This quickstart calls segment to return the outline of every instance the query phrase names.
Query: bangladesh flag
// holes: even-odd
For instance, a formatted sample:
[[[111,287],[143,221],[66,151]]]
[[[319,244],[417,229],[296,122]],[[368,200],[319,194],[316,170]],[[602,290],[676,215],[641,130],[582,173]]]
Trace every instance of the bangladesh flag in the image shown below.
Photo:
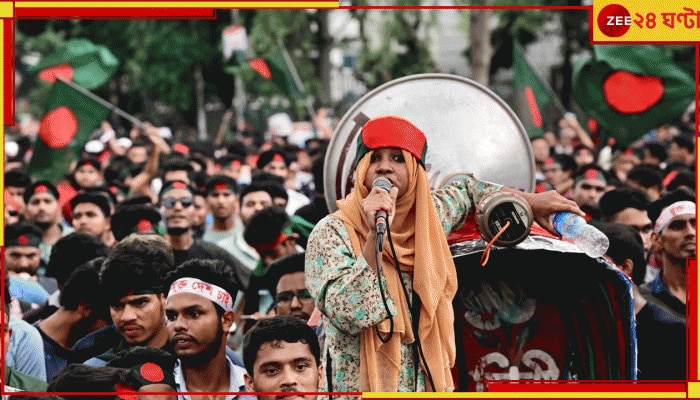
[[[681,115],[695,97],[695,79],[675,64],[660,48],[650,45],[598,45],[593,47],[594,53],[593,58],[579,63],[574,67],[573,80],[573,95],[578,104],[591,116],[595,118],[601,129],[623,146],[627,146],[649,131],[672,121]]]
[[[247,60],[242,60],[239,53],[234,53],[234,61],[236,65],[226,68],[226,71],[233,74],[244,73],[248,71],[254,71],[255,75],[265,80],[273,82],[286,95],[298,100],[304,100],[304,95],[295,82],[291,70],[288,68],[281,50],[279,48],[268,56]]]
[[[89,90],[96,89],[102,85],[116,72],[119,62],[117,58],[105,47],[94,44],[86,39],[73,39],[68,41],[54,52],[43,58],[29,70],[35,73],[43,80],[51,83],[55,82],[58,75],[69,81],[72,81]]]
[[[71,163],[79,154],[91,133],[109,114],[110,110],[105,106],[76,90],[61,80],[56,80],[49,94],[46,105],[46,112],[42,118],[38,136],[34,143],[32,156],[28,169],[29,174],[38,179],[44,179],[55,182],[63,178]]]
[[[565,111],[547,86],[542,81],[526,60],[519,44],[514,42],[513,49],[514,91],[514,108],[517,115],[523,124],[529,137],[542,136],[548,126],[557,121]]]

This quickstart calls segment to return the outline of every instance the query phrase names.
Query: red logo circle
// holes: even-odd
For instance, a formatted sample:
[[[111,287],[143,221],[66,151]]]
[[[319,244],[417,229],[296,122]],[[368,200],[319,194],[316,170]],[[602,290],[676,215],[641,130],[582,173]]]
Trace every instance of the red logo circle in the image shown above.
[[[597,21],[598,26],[602,33],[609,37],[619,37],[625,34],[629,30],[631,23],[631,19],[629,11],[621,5],[617,4],[609,4],[602,9],[598,15]]]
[[[163,381],[164,377],[165,377],[162,369],[156,364],[151,362],[147,362],[141,366],[140,371],[141,376],[145,379],[150,382],[159,382]]]
[[[137,230],[142,233],[150,231],[152,229],[152,225],[150,221],[146,219],[141,219],[137,224]]]
[[[27,246],[29,243],[30,242],[28,237],[25,235],[20,235],[17,239],[18,244],[21,246]]]

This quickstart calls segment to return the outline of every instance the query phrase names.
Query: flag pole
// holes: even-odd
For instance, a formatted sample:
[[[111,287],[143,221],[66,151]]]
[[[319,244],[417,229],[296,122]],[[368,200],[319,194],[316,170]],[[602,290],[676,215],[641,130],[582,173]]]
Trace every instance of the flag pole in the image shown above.
[[[306,92],[305,88],[289,55],[284,44],[281,39],[277,36],[277,43],[282,52],[283,58],[286,64],[292,75],[292,77],[295,83],[300,90],[305,93]],[[307,96],[305,103],[307,111],[312,119],[315,118],[315,112],[310,101],[311,99]]]
[[[119,108],[113,104],[105,100],[73,82],[66,79],[59,75],[57,79],[84,95],[99,103],[103,106],[108,109],[112,112],[126,119],[135,125],[139,126],[139,128],[145,129],[146,127],[144,123],[135,117],[127,113]]]

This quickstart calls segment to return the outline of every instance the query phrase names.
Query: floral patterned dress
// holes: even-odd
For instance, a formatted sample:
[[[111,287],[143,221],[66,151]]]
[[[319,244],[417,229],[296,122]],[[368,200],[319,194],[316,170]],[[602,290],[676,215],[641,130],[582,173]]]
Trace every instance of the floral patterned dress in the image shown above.
[[[353,252],[350,237],[343,221],[332,214],[319,221],[310,236],[306,252],[306,283],[325,319],[324,325],[326,338],[322,359],[325,370],[330,367],[332,392],[360,392],[360,332],[373,326],[388,318],[379,289],[378,277],[368,264],[363,255],[356,256]],[[446,235],[460,228],[469,213],[482,198],[491,193],[500,190],[501,186],[470,177],[432,192],[432,197]],[[399,391],[425,391],[425,384],[422,370],[416,375],[413,345],[404,343],[401,350],[402,365],[398,385]],[[402,280],[407,288],[412,287],[412,275],[401,272]],[[392,315],[397,314],[394,303],[389,296],[388,303]],[[386,288],[385,279],[382,275],[382,287]]]

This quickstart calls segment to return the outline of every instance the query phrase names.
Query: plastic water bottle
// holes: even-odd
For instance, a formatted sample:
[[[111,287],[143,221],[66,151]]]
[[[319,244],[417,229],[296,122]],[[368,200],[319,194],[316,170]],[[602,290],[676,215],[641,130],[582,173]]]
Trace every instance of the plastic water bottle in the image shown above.
[[[609,240],[605,234],[593,226],[587,223],[585,219],[576,214],[568,212],[558,212],[550,215],[550,223],[563,237],[572,241],[586,254],[591,257],[597,258],[605,254],[609,246]]]

